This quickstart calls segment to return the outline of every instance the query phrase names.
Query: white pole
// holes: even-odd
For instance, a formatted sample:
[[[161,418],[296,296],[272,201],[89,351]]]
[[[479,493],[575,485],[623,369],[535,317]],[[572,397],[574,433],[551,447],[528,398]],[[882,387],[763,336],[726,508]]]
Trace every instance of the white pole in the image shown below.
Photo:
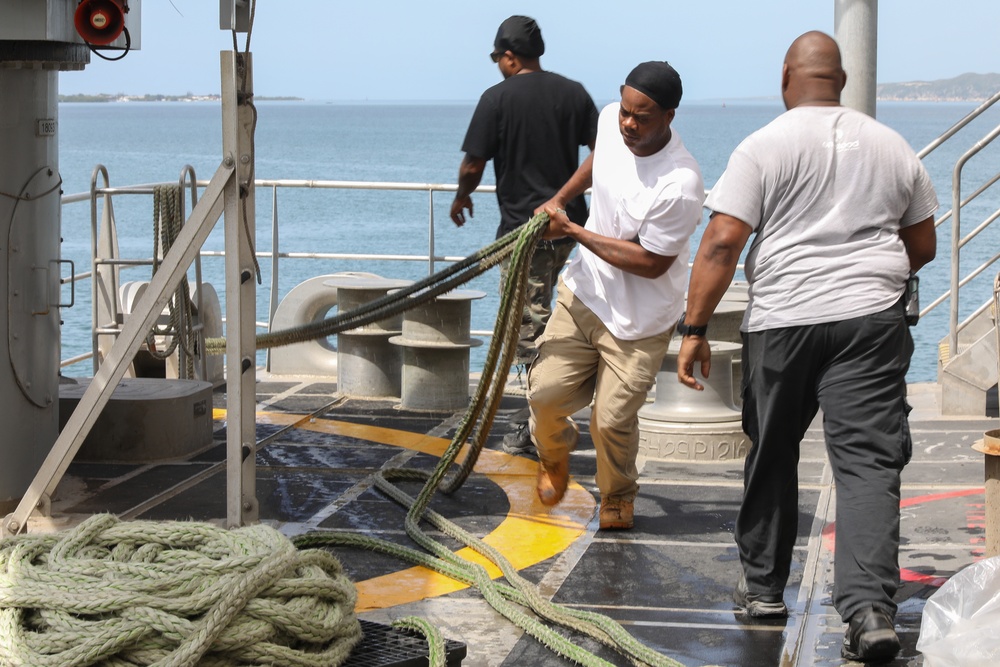
[[[876,115],[877,33],[877,14],[878,0],[835,0],[835,36],[842,53],[843,67],[847,74],[847,82],[841,98],[841,103],[845,106],[861,111],[873,117]]]

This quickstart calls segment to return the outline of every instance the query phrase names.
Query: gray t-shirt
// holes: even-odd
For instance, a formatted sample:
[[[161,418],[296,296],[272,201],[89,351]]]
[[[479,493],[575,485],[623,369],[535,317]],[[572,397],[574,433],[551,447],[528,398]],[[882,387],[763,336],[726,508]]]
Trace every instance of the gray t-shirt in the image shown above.
[[[726,169],[704,203],[712,212],[728,214],[746,223],[755,231],[744,269],[750,285],[750,303],[741,329],[749,332],[843,320],[885,310],[900,298],[909,272],[909,262],[898,230],[931,217],[939,206],[930,178],[912,149],[898,133],[862,113],[845,107],[803,106],[788,111],[744,140],[732,155]]]

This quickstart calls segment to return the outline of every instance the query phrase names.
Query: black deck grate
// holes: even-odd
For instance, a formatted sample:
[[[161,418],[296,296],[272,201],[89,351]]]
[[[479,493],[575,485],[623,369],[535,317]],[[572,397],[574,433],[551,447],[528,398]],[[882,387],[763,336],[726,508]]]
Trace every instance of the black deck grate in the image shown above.
[[[428,644],[420,633],[404,629],[397,629],[390,626],[359,619],[363,634],[361,641],[354,649],[342,667],[426,667],[428,663]],[[460,667],[467,651],[465,644],[446,639],[446,667]]]

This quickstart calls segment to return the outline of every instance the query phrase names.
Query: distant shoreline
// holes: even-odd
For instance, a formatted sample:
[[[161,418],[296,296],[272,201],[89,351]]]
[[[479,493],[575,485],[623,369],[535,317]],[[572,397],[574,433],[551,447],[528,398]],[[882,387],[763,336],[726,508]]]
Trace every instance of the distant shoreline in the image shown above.
[[[966,73],[950,79],[933,81],[918,81],[877,84],[875,92],[876,102],[965,103],[981,103],[993,97],[1000,89],[1000,74],[993,73],[987,74]],[[190,92],[183,95],[148,94],[144,95],[114,94],[101,93],[91,94],[59,95],[59,102],[121,103],[126,102],[221,102],[221,94],[198,95]],[[309,99],[293,96],[266,96],[254,95],[254,101],[285,101],[356,105],[360,104],[381,105],[416,104],[424,105],[443,104],[475,104],[477,100],[380,100],[358,99]],[[782,103],[779,95],[765,95],[734,98],[716,97],[691,100],[687,103],[704,104],[739,104]]]
[[[72,95],[59,95],[58,102],[75,103],[114,103],[137,102],[221,102],[221,95],[216,94],[200,95],[189,94],[185,95],[131,95],[119,94],[115,95],[107,94],[76,94]],[[304,98],[287,96],[268,97],[264,96],[254,96],[254,101],[305,101]]]
[[[260,102],[281,101],[354,106],[361,105],[383,106],[404,105],[457,105],[474,106],[478,100],[455,100],[451,99],[433,100],[329,99],[316,99],[287,96],[255,96],[253,101]],[[59,96],[59,103],[115,103],[146,102],[206,102],[221,103],[221,95],[170,96],[166,95],[123,96],[111,95],[92,95],[76,94]],[[984,102],[989,97],[938,97],[892,96],[884,95],[875,97],[877,102],[909,103],[963,103],[974,104]],[[731,98],[704,98],[685,101],[684,105],[727,105],[782,104],[781,96],[767,96]],[[596,101],[601,108],[609,101]]]

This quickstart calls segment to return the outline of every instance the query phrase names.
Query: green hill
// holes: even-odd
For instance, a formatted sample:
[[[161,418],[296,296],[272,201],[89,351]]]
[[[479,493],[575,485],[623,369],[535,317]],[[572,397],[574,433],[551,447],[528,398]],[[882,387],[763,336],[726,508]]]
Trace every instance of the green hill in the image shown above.
[[[987,74],[967,73],[953,78],[944,80],[878,84],[876,90],[877,99],[888,101],[984,101],[1000,91],[1000,74],[993,73]]]

